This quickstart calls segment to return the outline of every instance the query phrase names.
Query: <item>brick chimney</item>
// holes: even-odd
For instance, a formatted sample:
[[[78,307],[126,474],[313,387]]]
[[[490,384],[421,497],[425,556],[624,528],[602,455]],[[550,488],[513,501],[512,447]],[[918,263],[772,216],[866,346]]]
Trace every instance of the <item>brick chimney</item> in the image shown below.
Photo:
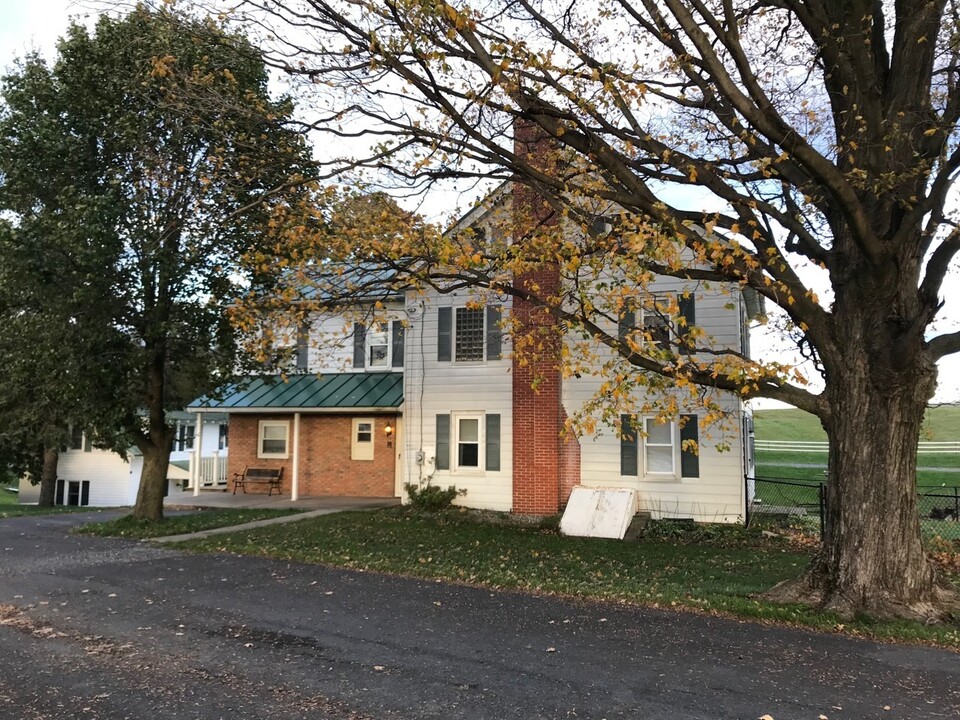
[[[562,403],[561,343],[556,320],[546,311],[523,299],[514,298],[512,310],[515,330],[512,391],[513,401],[513,513],[543,515],[558,513],[565,503],[573,486],[579,484],[580,468],[579,442],[573,437],[561,437],[566,416]],[[540,228],[556,228],[560,221],[549,203],[529,187],[516,182],[513,187],[514,239],[536,252],[537,242],[530,242]],[[515,126],[515,154],[540,170],[549,171],[555,144],[535,123],[517,119]],[[560,273],[555,261],[537,263],[514,280],[519,287],[542,297],[557,295],[560,289]]]

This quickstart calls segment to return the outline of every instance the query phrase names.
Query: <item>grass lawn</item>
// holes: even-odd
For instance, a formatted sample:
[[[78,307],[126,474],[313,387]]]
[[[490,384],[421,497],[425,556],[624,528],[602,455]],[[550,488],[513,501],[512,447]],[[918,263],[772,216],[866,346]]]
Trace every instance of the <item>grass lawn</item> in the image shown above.
[[[758,440],[806,441],[826,441],[826,435],[816,417],[800,409],[769,409],[754,411],[755,432]],[[942,406],[928,409],[921,438],[922,441],[960,441],[960,407]]]
[[[75,528],[74,533],[108,537],[125,537],[139,539],[183,534],[294,514],[303,510],[292,509],[206,509],[186,514],[171,515],[159,522],[140,520],[128,515],[113,521],[87,524]]]
[[[466,583],[486,587],[515,589],[662,607],[681,607],[748,618],[791,623],[888,639],[923,640],[960,648],[960,627],[931,627],[916,623],[842,622],[838,617],[802,606],[774,605],[752,596],[801,571],[810,556],[784,539],[764,537],[759,530],[716,526],[683,527],[672,523],[654,523],[643,540],[637,543],[562,537],[553,529],[526,527],[490,520],[495,515],[452,511],[433,516],[412,514],[401,507],[372,512],[342,513],[292,523],[184,543],[179,546],[196,551],[224,551]]]

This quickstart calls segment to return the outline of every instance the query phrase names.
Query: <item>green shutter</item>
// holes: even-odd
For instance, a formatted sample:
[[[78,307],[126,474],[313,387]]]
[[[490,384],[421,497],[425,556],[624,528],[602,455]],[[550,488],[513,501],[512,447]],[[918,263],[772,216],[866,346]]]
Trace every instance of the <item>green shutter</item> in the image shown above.
[[[486,305],[486,360],[499,360],[502,356],[502,330],[500,326],[502,307],[498,305]]]
[[[451,361],[452,357],[452,307],[442,307],[438,309],[438,340],[437,361]]]
[[[625,414],[621,416],[621,443],[620,448],[621,458],[621,470],[620,474],[623,476],[638,476],[638,437],[636,432],[633,427],[630,415]]]
[[[405,330],[402,321],[394,321],[391,323],[392,345],[392,367],[397,368],[402,368],[404,364],[405,334]]]
[[[436,447],[435,466],[437,470],[449,470],[450,466],[450,414],[443,415],[439,414],[436,417]]]
[[[683,444],[687,441],[699,442],[698,419],[696,415],[685,415],[681,417],[686,421],[680,431],[681,447],[681,477],[695,478],[699,477],[699,444],[696,451],[685,449]]]
[[[485,467],[486,471],[499,471],[501,467],[500,462],[500,414],[486,414],[485,441],[486,448]]]
[[[353,335],[354,345],[353,366],[355,370],[363,370],[366,366],[365,356],[366,352],[366,327],[363,323],[355,322]]]

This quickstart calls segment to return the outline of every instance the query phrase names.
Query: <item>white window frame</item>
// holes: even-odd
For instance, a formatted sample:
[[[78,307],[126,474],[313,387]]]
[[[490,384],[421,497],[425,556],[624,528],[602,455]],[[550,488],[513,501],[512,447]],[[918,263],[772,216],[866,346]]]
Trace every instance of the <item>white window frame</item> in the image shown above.
[[[487,315],[485,307],[474,308],[462,305],[453,307],[452,328],[451,327],[452,340],[452,359],[454,363],[467,365],[485,363],[487,356]],[[459,333],[457,327],[457,316],[462,311],[474,311],[480,313],[481,323],[481,337],[480,342],[481,350],[479,359],[468,359],[460,360],[457,356],[457,352]]]
[[[289,458],[290,446],[290,422],[286,420],[260,420],[258,426],[258,434],[257,457],[263,459],[285,459]],[[283,453],[268,453],[263,451],[263,442],[265,438],[265,429],[270,426],[279,427],[284,427],[284,439],[285,449]]]
[[[676,478],[679,472],[679,433],[677,423],[671,422],[664,424],[656,423],[656,416],[643,416],[642,423],[643,434],[641,447],[643,468],[644,475],[659,478]],[[671,447],[670,455],[672,467],[670,471],[654,471],[650,469],[648,447]],[[669,446],[663,443],[649,443],[648,422],[663,427],[669,427],[671,441]]]
[[[375,450],[375,440],[376,426],[375,419],[371,418],[353,418],[351,426],[351,460],[370,461],[374,460]],[[361,424],[369,424],[370,428],[369,430],[370,438],[368,441],[361,441],[359,436],[361,431]]]
[[[390,321],[378,321],[366,329],[364,344],[364,363],[365,369],[383,371],[392,369],[392,327]],[[372,364],[371,349],[376,346],[384,346],[386,350],[383,364]],[[376,337],[377,341],[373,342]]]
[[[481,412],[463,412],[459,413],[451,413],[451,426],[450,431],[451,439],[451,473],[461,475],[480,475],[485,473],[486,440],[485,435],[486,426],[485,413]],[[477,440],[478,450],[478,466],[461,466],[459,462],[460,432],[460,420],[476,419],[478,428],[478,436]]]

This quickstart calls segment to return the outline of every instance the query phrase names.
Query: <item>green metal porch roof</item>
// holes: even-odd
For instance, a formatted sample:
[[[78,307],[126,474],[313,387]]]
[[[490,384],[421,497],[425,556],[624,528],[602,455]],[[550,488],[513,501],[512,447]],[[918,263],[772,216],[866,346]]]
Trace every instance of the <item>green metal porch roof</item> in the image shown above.
[[[403,403],[403,374],[398,372],[360,372],[316,375],[276,376],[250,378],[226,387],[214,397],[202,397],[189,405],[190,410],[215,410],[220,412],[265,410],[330,410],[355,408],[372,409],[395,409]]]

